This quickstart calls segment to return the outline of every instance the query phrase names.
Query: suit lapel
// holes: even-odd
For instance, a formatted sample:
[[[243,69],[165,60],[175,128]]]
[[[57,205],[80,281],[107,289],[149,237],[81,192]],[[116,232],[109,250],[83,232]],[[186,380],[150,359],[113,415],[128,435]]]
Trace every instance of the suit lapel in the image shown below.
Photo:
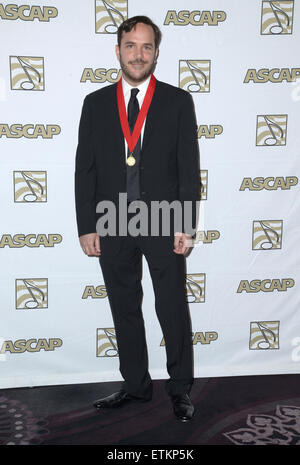
[[[161,106],[161,89],[160,84],[158,80],[156,80],[156,85],[155,90],[151,104],[149,108],[146,120],[143,138],[142,149],[143,150],[144,150],[149,142],[151,134],[156,124],[159,119],[159,114]]]
[[[125,155],[125,146],[124,137],[121,125],[119,114],[117,98],[117,84],[114,84],[113,93],[112,103],[113,103],[111,107],[112,109],[113,115],[112,119],[115,123],[113,133],[114,144],[116,145],[116,153],[121,153],[121,164],[125,166],[126,168]]]

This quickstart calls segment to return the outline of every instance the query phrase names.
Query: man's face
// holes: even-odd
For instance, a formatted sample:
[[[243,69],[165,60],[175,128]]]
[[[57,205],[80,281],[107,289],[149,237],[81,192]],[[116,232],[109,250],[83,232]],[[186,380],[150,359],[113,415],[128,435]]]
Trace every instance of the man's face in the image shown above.
[[[153,71],[155,66],[155,61],[158,55],[158,50],[155,49],[154,32],[151,26],[141,23],[137,23],[135,27],[129,32],[123,32],[120,48],[117,44],[116,47],[116,54],[121,66],[122,72],[125,78],[131,85],[135,86],[146,80]]]

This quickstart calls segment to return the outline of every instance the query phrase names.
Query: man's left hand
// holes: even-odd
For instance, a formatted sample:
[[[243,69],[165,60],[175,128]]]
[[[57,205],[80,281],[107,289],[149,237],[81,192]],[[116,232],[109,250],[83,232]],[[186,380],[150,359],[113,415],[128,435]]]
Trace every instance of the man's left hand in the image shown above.
[[[173,248],[174,253],[186,255],[189,250],[193,245],[191,235],[180,232],[176,232],[175,234],[174,241],[174,250]]]

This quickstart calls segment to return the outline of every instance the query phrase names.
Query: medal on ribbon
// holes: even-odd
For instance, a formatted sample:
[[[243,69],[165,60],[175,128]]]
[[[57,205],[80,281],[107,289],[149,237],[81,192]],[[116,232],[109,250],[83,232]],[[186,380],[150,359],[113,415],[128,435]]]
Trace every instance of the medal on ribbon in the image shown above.
[[[135,166],[136,161],[133,155],[133,152],[141,133],[142,128],[150,106],[153,96],[155,90],[156,80],[152,73],[151,76],[145,97],[142,106],[140,110],[132,133],[130,131],[125,104],[125,102],[122,85],[122,79],[120,79],[117,85],[117,98],[120,121],[123,133],[129,148],[130,153],[126,161],[128,166]]]

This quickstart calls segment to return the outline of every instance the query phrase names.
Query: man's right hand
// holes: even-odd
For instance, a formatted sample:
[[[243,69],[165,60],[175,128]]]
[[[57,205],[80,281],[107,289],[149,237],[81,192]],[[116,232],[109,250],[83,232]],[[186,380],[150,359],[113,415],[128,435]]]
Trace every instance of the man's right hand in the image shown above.
[[[86,234],[79,237],[80,244],[84,253],[89,256],[98,256],[101,254],[100,243],[100,238],[98,234],[96,233],[89,233],[91,234]]]

